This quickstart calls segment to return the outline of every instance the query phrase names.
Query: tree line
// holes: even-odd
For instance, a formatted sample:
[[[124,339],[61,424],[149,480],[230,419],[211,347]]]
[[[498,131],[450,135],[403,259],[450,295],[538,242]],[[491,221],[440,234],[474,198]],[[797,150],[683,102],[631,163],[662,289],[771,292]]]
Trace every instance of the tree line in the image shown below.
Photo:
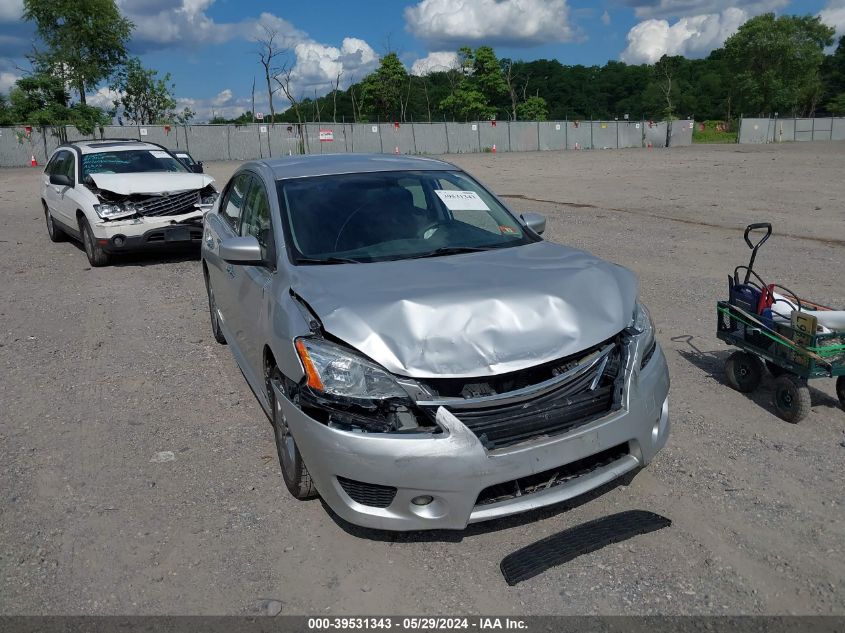
[[[610,61],[602,66],[566,65],[557,60],[523,61],[497,57],[493,47],[459,48],[453,67],[434,70],[421,76],[411,75],[394,51],[382,56],[376,70],[341,90],[342,72],[333,78],[328,95],[310,94],[296,83],[295,56],[281,46],[279,34],[268,26],[255,43],[261,76],[258,92],[265,92],[269,103],[268,122],[344,121],[353,122],[391,121],[621,119],[695,118],[699,120],[731,120],[740,115],[791,116],[845,115],[845,36],[832,51],[835,31],[813,16],[776,16],[770,13],[751,18],[719,48],[702,60],[666,55],[653,65]],[[114,0],[24,0],[24,18],[35,23],[41,46],[28,56],[33,70],[17,82],[7,98],[0,94],[0,124],[73,125],[86,133],[117,118],[130,124],[187,123],[196,115],[188,108],[177,111],[175,88],[168,72],[162,76],[126,52],[134,25],[122,15]],[[88,104],[85,96],[103,87],[111,88],[112,107],[100,108]],[[232,120],[216,116],[211,122],[254,122],[256,84],[253,80],[253,107]]]

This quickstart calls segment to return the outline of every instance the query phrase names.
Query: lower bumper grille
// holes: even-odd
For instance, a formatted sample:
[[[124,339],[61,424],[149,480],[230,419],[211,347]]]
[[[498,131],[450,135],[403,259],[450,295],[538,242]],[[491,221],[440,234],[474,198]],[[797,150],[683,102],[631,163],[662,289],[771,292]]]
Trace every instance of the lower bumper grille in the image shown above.
[[[539,492],[568,482],[588,474],[629,454],[628,444],[622,444],[585,458],[556,468],[488,487],[481,491],[476,502],[476,506],[490,504],[515,498]]]
[[[342,477],[337,477],[338,481],[346,494],[356,502],[367,506],[379,508],[386,508],[391,504],[397,492],[397,488],[393,487],[367,483],[349,479]]]

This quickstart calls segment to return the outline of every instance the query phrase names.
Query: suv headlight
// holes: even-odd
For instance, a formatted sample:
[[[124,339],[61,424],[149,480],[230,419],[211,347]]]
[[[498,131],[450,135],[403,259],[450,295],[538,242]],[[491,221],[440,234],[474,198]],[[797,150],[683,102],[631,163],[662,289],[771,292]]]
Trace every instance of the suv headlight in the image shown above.
[[[638,300],[637,300],[631,322],[627,329],[630,334],[639,338],[641,342],[639,348],[641,352],[641,356],[647,361],[653,352],[656,345],[655,332],[654,324],[646,307]]]
[[[136,214],[136,209],[132,203],[104,203],[100,204],[95,204],[93,208],[97,214],[102,219],[114,219],[131,216]]]
[[[408,395],[386,371],[367,359],[340,346],[321,339],[309,338],[296,339],[296,349],[305,370],[308,386],[315,391],[328,395],[365,400],[383,400],[391,398],[407,399]]]
[[[217,199],[219,197],[219,193],[216,191],[210,191],[212,192],[205,193],[201,195],[201,205],[212,205]]]

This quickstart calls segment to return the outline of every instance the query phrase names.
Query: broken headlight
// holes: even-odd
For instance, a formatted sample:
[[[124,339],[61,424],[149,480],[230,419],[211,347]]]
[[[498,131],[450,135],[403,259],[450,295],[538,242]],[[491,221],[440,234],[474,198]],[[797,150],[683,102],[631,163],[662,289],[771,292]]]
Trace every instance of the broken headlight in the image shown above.
[[[333,428],[354,432],[381,433],[403,432],[408,433],[433,432],[438,428],[432,421],[424,418],[415,408],[408,394],[387,371],[368,359],[343,346],[318,338],[300,338],[294,343],[306,375],[305,383],[299,394],[299,404],[309,415]]]
[[[94,210],[101,219],[115,219],[132,216],[136,214],[136,210],[134,204],[129,202],[125,203],[103,203],[94,205]]]
[[[638,300],[635,305],[635,308],[631,323],[627,329],[629,333],[640,339],[639,349],[643,359],[649,359],[653,353],[656,345],[655,332],[654,324],[646,307]]]
[[[407,394],[386,371],[367,359],[328,341],[311,338],[301,338],[296,340],[296,348],[306,373],[308,386],[314,390],[329,395],[370,400],[381,400],[389,398],[408,398]]]
[[[216,201],[219,196],[219,192],[213,190],[210,192],[206,192],[202,193],[201,198],[201,205],[212,205]]]

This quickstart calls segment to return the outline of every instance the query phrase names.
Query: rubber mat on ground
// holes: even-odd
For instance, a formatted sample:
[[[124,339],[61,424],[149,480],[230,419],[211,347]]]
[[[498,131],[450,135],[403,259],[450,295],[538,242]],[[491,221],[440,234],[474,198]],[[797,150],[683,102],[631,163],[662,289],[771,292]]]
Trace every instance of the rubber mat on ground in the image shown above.
[[[619,513],[588,522],[555,534],[507,555],[502,561],[500,567],[505,579],[510,586],[531,578],[551,568],[607,546],[643,534],[655,531],[671,525],[671,520],[651,512],[639,510],[633,510]]]

